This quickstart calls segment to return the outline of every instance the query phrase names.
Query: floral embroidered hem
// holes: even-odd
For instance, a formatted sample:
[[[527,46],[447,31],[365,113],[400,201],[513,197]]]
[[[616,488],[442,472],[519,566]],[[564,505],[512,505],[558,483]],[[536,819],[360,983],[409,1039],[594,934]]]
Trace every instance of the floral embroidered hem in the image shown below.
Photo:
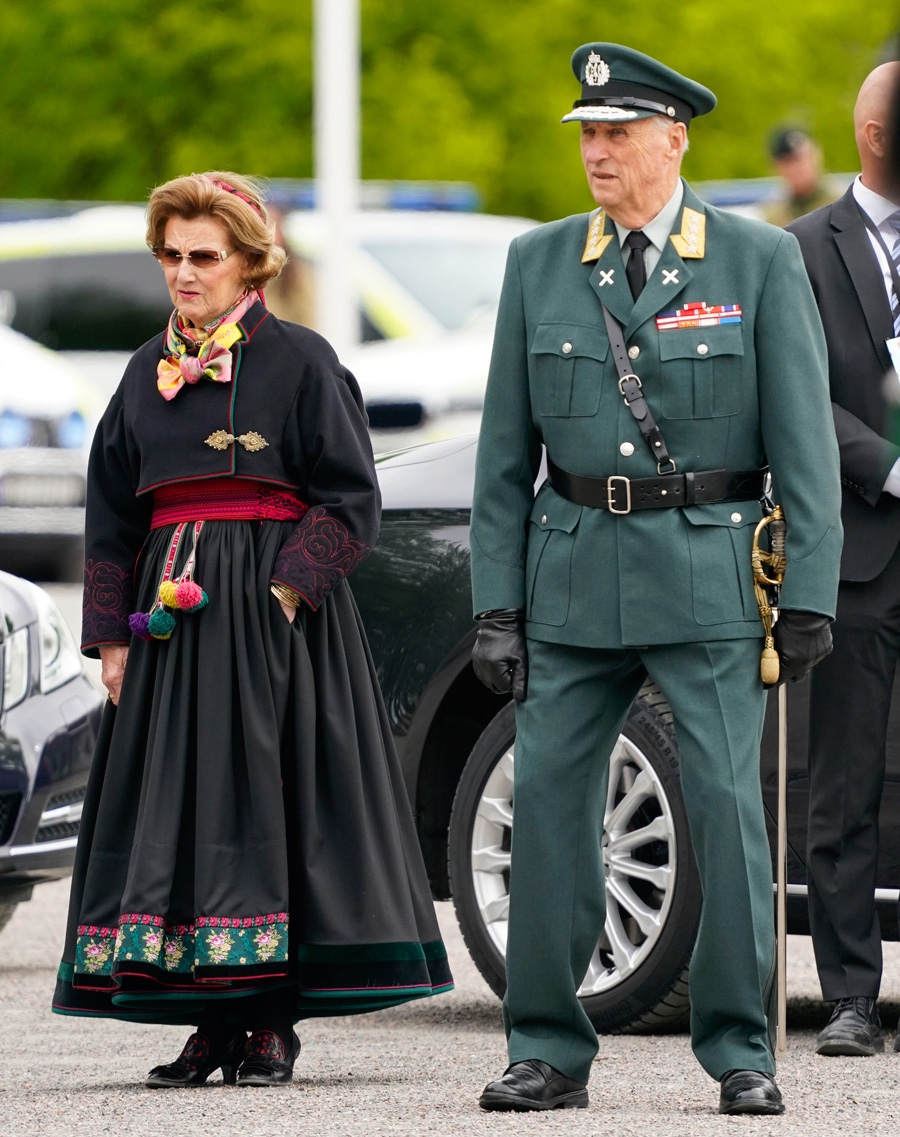
[[[180,975],[192,974],[199,980],[207,968],[248,968],[287,960],[288,914],[283,912],[249,917],[200,917],[192,924],[183,926],[167,924],[162,917],[145,914],[124,914],[116,928],[79,925],[76,944],[75,985],[85,978],[88,986],[92,986],[91,977],[111,978],[118,969],[127,970],[130,964],[148,965],[166,973]]]

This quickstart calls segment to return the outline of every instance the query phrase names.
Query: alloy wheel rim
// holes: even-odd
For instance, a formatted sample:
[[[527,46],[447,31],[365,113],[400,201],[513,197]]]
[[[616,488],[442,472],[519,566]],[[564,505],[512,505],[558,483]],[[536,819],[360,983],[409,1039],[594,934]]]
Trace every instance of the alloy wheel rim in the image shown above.
[[[601,848],[606,880],[607,913],[604,932],[592,956],[579,993],[582,997],[600,994],[621,984],[647,960],[663,931],[673,902],[678,848],[670,804],[660,779],[640,747],[621,734],[610,759],[610,772]],[[471,838],[471,865],[475,900],[487,933],[501,955],[505,955],[508,931],[510,854],[513,812],[514,749],[512,745],[502,754],[488,776],[477,803]]]

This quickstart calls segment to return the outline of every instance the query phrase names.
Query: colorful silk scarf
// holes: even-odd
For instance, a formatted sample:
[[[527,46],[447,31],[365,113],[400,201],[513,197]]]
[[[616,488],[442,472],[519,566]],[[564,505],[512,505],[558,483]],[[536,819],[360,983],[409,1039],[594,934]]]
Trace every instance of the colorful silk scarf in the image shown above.
[[[198,329],[184,322],[176,309],[170,318],[166,335],[165,356],[158,364],[158,390],[167,401],[172,400],[185,383],[196,384],[202,377],[217,382],[231,382],[233,359],[230,348],[243,336],[238,323],[259,297],[257,291],[248,291],[240,296],[237,300],[222,316]]]

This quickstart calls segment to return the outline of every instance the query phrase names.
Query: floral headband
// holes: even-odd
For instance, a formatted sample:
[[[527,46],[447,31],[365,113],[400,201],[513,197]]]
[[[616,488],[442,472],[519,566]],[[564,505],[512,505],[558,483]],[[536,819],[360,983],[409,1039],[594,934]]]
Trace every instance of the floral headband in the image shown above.
[[[259,206],[245,194],[226,182],[208,177],[204,175],[205,178],[218,188],[235,196],[247,203],[262,219],[262,212]]]

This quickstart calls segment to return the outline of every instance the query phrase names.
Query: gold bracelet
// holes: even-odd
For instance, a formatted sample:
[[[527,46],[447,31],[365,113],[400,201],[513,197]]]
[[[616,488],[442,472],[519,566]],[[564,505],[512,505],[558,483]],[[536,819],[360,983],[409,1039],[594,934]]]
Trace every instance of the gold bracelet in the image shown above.
[[[281,602],[293,608],[298,608],[300,604],[300,596],[292,590],[282,585],[274,583],[270,585],[270,592]]]

